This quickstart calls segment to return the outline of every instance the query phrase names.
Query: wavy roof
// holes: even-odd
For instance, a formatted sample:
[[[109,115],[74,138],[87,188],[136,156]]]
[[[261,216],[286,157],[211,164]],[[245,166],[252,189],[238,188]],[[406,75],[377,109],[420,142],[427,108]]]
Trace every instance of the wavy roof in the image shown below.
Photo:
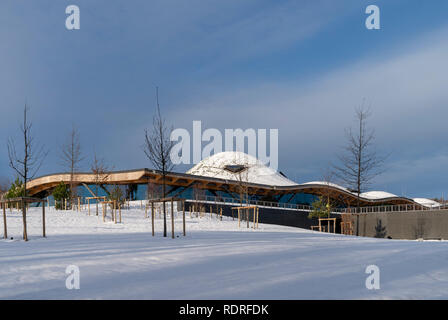
[[[254,157],[242,152],[222,152],[211,156],[203,160],[186,172],[188,174],[230,180],[237,180],[250,183],[268,185],[276,187],[288,187],[302,190],[311,187],[317,188],[324,187],[350,194],[357,198],[357,194],[344,187],[334,183],[323,181],[313,181],[299,184],[289,179],[263,164],[262,162]],[[441,206],[438,202],[424,198],[418,198],[412,199],[403,197],[384,191],[368,191],[360,194],[360,200],[367,202],[374,202],[398,199],[402,199],[410,203],[414,202],[429,207]],[[235,173],[225,168],[228,166],[243,166],[247,169]]]
[[[352,206],[357,202],[357,194],[342,186],[324,181],[315,181],[299,184],[268,167],[255,158],[240,152],[223,152],[204,159],[185,173],[168,172],[166,181],[168,185],[180,187],[189,187],[194,184],[207,189],[237,192],[238,186],[241,181],[246,183],[251,193],[266,196],[270,196],[295,193],[306,193],[318,195],[326,195],[330,193],[333,198]],[[412,199],[395,195],[384,191],[371,191],[360,194],[361,205],[365,206],[389,204],[417,204],[429,207],[436,207],[441,205],[433,200],[422,198]],[[161,172],[157,170],[143,169],[119,171],[110,172],[103,184],[116,184],[145,183],[151,181],[155,183],[161,183]],[[61,182],[68,182],[71,174],[65,173],[42,176],[32,180],[27,185],[30,195],[35,195],[41,192],[48,192]],[[91,173],[76,173],[74,179],[76,184],[90,184],[95,182],[95,175]],[[237,165],[245,168],[235,168]]]

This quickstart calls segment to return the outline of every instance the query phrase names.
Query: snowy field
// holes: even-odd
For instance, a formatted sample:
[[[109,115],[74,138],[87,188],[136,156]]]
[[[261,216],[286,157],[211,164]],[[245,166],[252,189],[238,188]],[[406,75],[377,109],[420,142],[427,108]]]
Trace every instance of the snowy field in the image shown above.
[[[0,299],[448,299],[448,242],[430,241],[425,242],[363,238],[326,234],[293,228],[261,224],[259,230],[238,229],[238,224],[229,217],[220,222],[216,217],[190,218],[187,213],[187,238],[181,235],[182,220],[180,214],[176,220],[176,239],[161,237],[162,221],[158,217],[156,221],[156,237],[151,237],[151,220],[144,217],[144,210],[135,207],[130,210],[123,210],[123,224],[103,223],[101,217],[81,212],[47,210],[47,238],[41,238],[41,209],[30,209],[28,221],[29,242],[22,241],[21,214],[8,211],[8,240],[0,240]],[[380,290],[368,290],[365,285],[367,265],[373,265],[380,267]],[[71,264],[80,268],[80,290],[66,289],[66,268]],[[0,218],[1,232],[4,225]]]

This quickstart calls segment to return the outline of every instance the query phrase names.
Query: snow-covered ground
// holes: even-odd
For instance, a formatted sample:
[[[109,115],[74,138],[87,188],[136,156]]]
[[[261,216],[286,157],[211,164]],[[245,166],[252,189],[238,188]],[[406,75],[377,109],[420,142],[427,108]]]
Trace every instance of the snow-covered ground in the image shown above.
[[[144,211],[137,207],[123,211],[123,224],[102,223],[102,218],[81,212],[47,210],[47,238],[41,238],[41,209],[29,210],[28,227],[30,242],[21,241],[21,215],[16,212],[8,213],[8,240],[0,240],[0,299],[387,299],[391,298],[424,299],[448,299],[448,242],[426,242],[363,238],[319,233],[301,229],[261,224],[259,230],[238,229],[238,224],[229,217],[220,222],[216,217],[190,218],[187,214],[187,238],[181,235],[182,220],[180,214],[176,220],[176,239],[161,237],[162,221],[158,216],[156,223],[157,236],[151,237],[151,220],[144,217]],[[370,264],[380,268],[380,290],[368,290],[364,284],[368,275],[365,271]],[[80,268],[80,290],[66,289],[66,268],[71,264]]]

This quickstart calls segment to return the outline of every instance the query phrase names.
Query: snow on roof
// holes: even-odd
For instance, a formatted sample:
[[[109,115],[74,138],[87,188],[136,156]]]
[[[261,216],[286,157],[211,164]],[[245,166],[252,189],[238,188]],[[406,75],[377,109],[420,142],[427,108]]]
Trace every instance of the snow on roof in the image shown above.
[[[325,181],[312,181],[310,182],[302,183],[302,185],[325,185],[337,188],[345,191],[350,192],[348,189],[337,184]]]
[[[382,191],[368,191],[370,192],[365,192],[360,194],[360,198],[361,197],[373,200],[390,198],[397,197],[399,197],[396,195],[388,192]]]
[[[396,195],[388,192],[382,191],[368,191],[370,192],[365,192],[360,194],[360,197],[366,199],[371,200],[386,199],[388,198],[399,197]],[[314,181],[305,183],[301,184],[303,185],[325,185],[340,189],[351,193],[355,195],[356,195],[356,193],[351,191],[348,189],[337,184],[329,182],[323,181]]]
[[[238,181],[274,186],[300,186],[295,182],[290,180],[273,169],[268,167],[259,160],[254,157],[242,152],[233,152],[229,151],[216,154],[204,159],[186,172],[187,174]],[[369,200],[377,200],[400,197],[398,195],[383,191],[368,191],[360,194],[360,197]],[[333,187],[350,193],[356,195],[356,193],[352,192],[348,189],[334,183],[323,181],[310,181],[299,185],[320,185]],[[415,202],[428,207],[435,207],[440,206],[440,203],[426,198],[413,198]]]
[[[204,159],[187,171],[188,174],[240,181],[275,186],[293,186],[298,184],[288,179],[271,168],[268,167],[254,157],[242,152],[221,152]],[[236,173],[226,168],[228,166],[243,166],[247,168]]]
[[[438,207],[442,205],[440,203],[430,199],[424,198],[414,198],[413,201],[417,202],[417,203],[427,207]]]

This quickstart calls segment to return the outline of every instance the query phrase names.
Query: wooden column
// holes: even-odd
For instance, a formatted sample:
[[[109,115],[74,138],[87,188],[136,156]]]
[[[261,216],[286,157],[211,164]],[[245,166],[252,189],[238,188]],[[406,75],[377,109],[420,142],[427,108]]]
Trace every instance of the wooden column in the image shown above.
[[[152,236],[156,235],[155,234],[154,225],[154,218],[155,214],[154,209],[154,204],[155,203],[151,202],[151,213],[152,229]]]
[[[45,204],[46,203],[42,202],[42,219],[43,233],[43,237],[46,237],[46,233],[45,220]]]
[[[182,204],[183,208],[183,236],[186,236],[186,228],[185,213],[185,203],[183,200]]]
[[[23,239],[26,241],[28,241],[27,232],[26,215],[26,204],[22,198],[21,203],[22,207],[23,225]]]
[[[255,218],[256,214],[256,209],[254,206],[253,211],[253,229],[255,229],[255,228],[256,216]]]
[[[257,206],[257,214],[256,225],[257,230],[258,228],[259,214],[259,209]]]
[[[240,211],[241,210],[237,209],[238,213],[238,227],[240,227]],[[233,214],[232,215],[233,217]]]
[[[4,232],[4,239],[7,239],[7,228],[6,211],[6,207],[4,203],[3,206],[3,216]]]
[[[171,200],[171,216],[172,220],[171,218],[172,232],[172,237],[174,240],[174,213],[173,200]]]

